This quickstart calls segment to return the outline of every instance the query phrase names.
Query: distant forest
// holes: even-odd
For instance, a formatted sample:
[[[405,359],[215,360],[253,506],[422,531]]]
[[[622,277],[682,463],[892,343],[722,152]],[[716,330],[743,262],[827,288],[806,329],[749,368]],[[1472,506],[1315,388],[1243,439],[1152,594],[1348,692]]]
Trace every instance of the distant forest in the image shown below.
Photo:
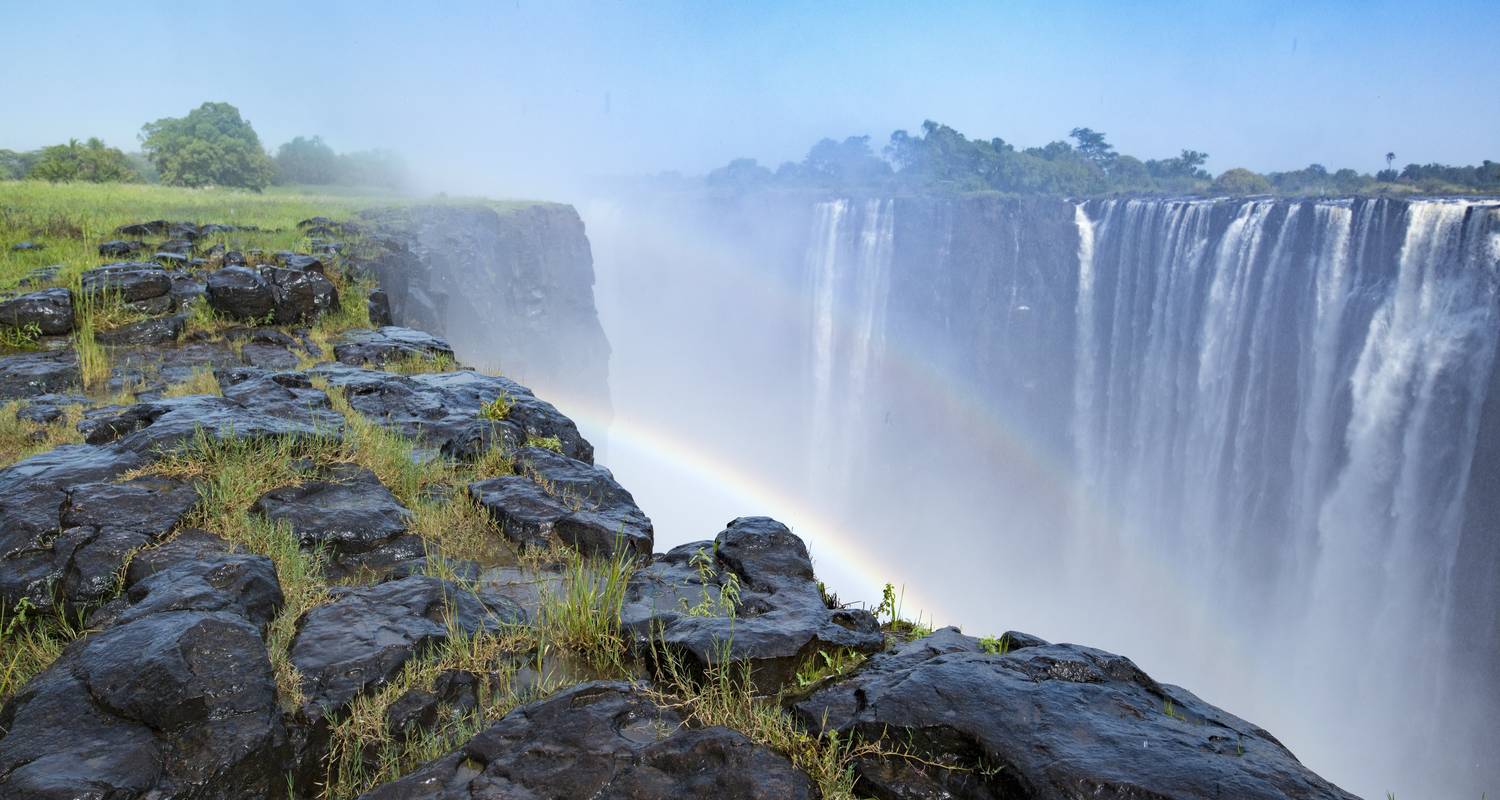
[[[801,162],[786,162],[773,171],[750,158],[738,158],[704,177],[709,186],[741,190],[774,187],[892,192],[906,190],[1085,196],[1132,194],[1277,194],[1311,196],[1366,194],[1500,194],[1500,163],[1487,160],[1477,167],[1411,163],[1397,170],[1395,153],[1385,153],[1387,168],[1372,175],[1345,168],[1332,171],[1319,164],[1288,172],[1259,173],[1243,168],[1228,169],[1215,177],[1203,168],[1209,154],[1185,148],[1174,158],[1144,160],[1116,152],[1103,133],[1086,128],[1073,128],[1068,139],[1022,150],[1002,139],[970,139],[947,125],[927,120],[918,136],[898,129],[878,154],[867,136],[817,142]]]

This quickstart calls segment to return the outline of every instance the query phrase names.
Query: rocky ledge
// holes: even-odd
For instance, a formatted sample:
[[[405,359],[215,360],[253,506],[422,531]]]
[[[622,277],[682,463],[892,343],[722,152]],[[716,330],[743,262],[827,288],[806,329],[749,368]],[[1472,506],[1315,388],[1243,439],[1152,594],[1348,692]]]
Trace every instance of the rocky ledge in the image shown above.
[[[171,236],[152,248],[131,237],[99,245],[110,259],[156,252],[150,261],[117,261],[83,273],[79,298],[66,288],[41,289],[0,303],[0,325],[41,336],[40,350],[0,354],[0,383],[22,455],[0,469],[0,627],[8,676],[0,694],[0,796],[9,800],[331,798],[938,798],[1350,798],[1305,768],[1268,732],[1148,676],[1125,657],[1012,632],[982,641],[950,628],[932,632],[832,600],[817,581],[806,544],[784,524],[762,516],[733,519],[715,537],[655,554],[653,524],[566,415],[518,382],[461,368],[445,339],[397,325],[357,248],[326,240],[314,253],[197,254],[192,241],[210,226],[153,222],[121,227],[120,237]],[[84,381],[80,325],[98,302],[114,302],[139,317],[106,341],[109,375]],[[358,240],[359,226],[314,218],[307,230]],[[420,307],[418,287],[406,283],[399,308]]]

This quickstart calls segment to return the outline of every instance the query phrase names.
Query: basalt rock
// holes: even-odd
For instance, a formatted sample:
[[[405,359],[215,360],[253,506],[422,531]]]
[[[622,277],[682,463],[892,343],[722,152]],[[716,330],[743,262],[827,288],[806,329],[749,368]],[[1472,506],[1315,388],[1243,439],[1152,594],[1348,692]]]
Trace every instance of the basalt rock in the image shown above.
[[[528,546],[545,546],[552,536],[582,552],[592,554],[609,554],[622,550],[644,557],[650,554],[653,541],[653,525],[636,504],[631,494],[616,482],[608,470],[542,448],[524,447],[514,454],[521,475],[506,476],[473,482],[469,487],[470,494],[491,514],[507,537]]]
[[[123,236],[136,237],[157,236],[166,235],[170,224],[165,220],[155,220],[145,222],[123,225],[115,229],[115,234]]]
[[[137,240],[112,240],[101,243],[98,247],[99,256],[117,258],[130,256],[141,252],[145,246],[144,242]]]
[[[127,324],[111,330],[97,333],[96,338],[100,343],[114,346],[135,345],[139,346],[163,344],[169,342],[174,342],[181,337],[186,328],[187,318],[184,313],[170,316],[151,318]]]
[[[334,364],[317,366],[312,371],[327,378],[331,384],[343,390],[353,409],[450,457],[462,460],[474,459],[495,446],[513,450],[538,439],[556,439],[562,454],[592,464],[593,448],[570,419],[522,385],[508,379],[465,370],[407,376]],[[501,420],[480,416],[481,409],[500,399],[509,404]]]
[[[353,366],[371,365],[382,366],[392,361],[407,359],[454,359],[454,352],[445,340],[422,331],[406,328],[388,326],[373,330],[357,330],[346,333],[334,348],[334,358],[339,362]]]
[[[120,300],[141,310],[153,313],[159,313],[170,308],[171,278],[160,264],[144,262],[121,262],[86,271],[81,275],[81,287],[84,294],[95,297],[105,295],[118,296]]]
[[[42,335],[60,335],[70,333],[75,325],[71,291],[65,288],[52,288],[0,301],[0,326],[25,330],[32,326]]]
[[[288,524],[304,548],[322,547],[329,559],[330,577],[340,578],[365,568],[376,573],[396,562],[423,557],[425,552],[421,539],[407,534],[412,513],[401,504],[370,470],[354,465],[335,465],[322,478],[272,490],[257,500],[251,510],[269,520]]]
[[[873,615],[861,609],[828,608],[822,599],[805,544],[782,524],[766,517],[749,517],[734,519],[714,541],[683,544],[636,571],[629,582],[621,615],[622,626],[643,650],[654,640],[669,646],[701,668],[728,659],[749,662],[756,686],[770,694],[789,684],[800,664],[818,654],[844,648],[868,654],[883,647],[883,636]],[[733,616],[727,614],[729,600],[721,595],[732,574],[739,593]]]
[[[84,395],[59,393],[57,394],[45,394],[32,397],[22,403],[17,412],[17,418],[40,424],[53,423],[66,415],[70,407],[85,407],[91,402]]]
[[[205,295],[211,308],[234,319],[245,320],[259,320],[269,318],[275,307],[275,295],[271,286],[256,269],[244,266],[228,266],[210,273],[207,278]]]
[[[393,678],[411,658],[445,640],[452,628],[471,633],[497,629],[504,624],[524,622],[524,614],[512,604],[495,597],[482,598],[443,580],[426,576],[415,576],[365,587],[332,589],[333,601],[312,609],[299,621],[298,632],[291,645],[291,660],[301,674],[308,714],[313,717],[337,716],[353,699]]]
[[[24,241],[11,245],[10,250],[13,252],[31,252],[44,250],[45,246],[39,243],[28,241]]]
[[[385,327],[394,325],[390,306],[389,297],[383,289],[375,289],[369,293],[367,301],[368,314],[372,325],[379,327]]]
[[[190,800],[245,800],[284,797],[288,761],[287,736],[277,704],[275,681],[261,629],[280,606],[281,594],[268,558],[231,554],[212,561],[187,561],[150,576],[131,587],[109,627],[72,643],[52,666],[24,686],[0,712],[0,795],[9,798],[152,798]]]
[[[266,268],[260,272],[272,288],[275,319],[278,324],[295,324],[305,322],[339,307],[338,293],[332,282],[319,271],[275,268]]]
[[[850,677],[818,690],[794,706],[795,713],[807,727],[903,746],[917,759],[864,755],[855,762],[860,788],[882,798],[950,797],[1061,800],[1082,797],[1153,798],[1168,800],[1208,798],[1353,800],[1351,796],[1309,771],[1269,733],[1208,704],[1181,688],[1155,682],[1127,658],[1086,647],[1029,642],[1004,654],[988,653],[979,641],[950,628],[872,658]]]
[[[0,401],[24,398],[76,389],[82,384],[76,356],[72,349],[45,352],[25,353],[0,357]]]
[[[693,728],[673,710],[656,705],[644,691],[627,683],[590,681],[515,710],[457,750],[399,780],[364,795],[365,800],[496,800],[512,798],[686,798],[717,797],[750,800],[809,800],[818,796],[814,783],[784,757],[734,731],[721,727]]]

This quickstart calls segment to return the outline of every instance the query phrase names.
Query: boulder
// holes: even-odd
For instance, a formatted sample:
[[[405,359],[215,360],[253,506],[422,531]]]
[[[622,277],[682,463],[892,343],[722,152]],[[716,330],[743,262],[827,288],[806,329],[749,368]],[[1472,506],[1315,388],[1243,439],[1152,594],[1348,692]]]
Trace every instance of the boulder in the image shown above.
[[[165,220],[154,220],[146,222],[123,225],[115,229],[115,235],[134,237],[159,236],[167,234],[169,223]]]
[[[0,357],[0,401],[32,397],[52,393],[63,392],[81,387],[81,379],[76,356],[72,349],[55,351],[24,353]]]
[[[343,417],[330,409],[326,395],[306,384],[306,377],[293,373],[282,373],[277,376],[263,376],[245,386],[224,386],[225,396],[194,396],[159,399],[140,403],[109,413],[87,416],[79,426],[89,444],[116,443],[116,447],[146,457],[172,449],[193,438],[199,431],[216,438],[339,437],[342,433]]]
[[[513,711],[459,749],[363,796],[367,800],[498,800],[523,797],[624,799],[629,798],[734,798],[738,800],[809,800],[819,796],[813,781],[782,756],[734,731],[721,727],[693,728],[674,710],[656,704],[644,690],[627,683],[589,681]]]
[[[207,277],[205,295],[211,308],[234,319],[245,320],[261,320],[270,318],[275,308],[275,294],[271,286],[256,269],[244,266],[227,266],[211,273]]]
[[[286,268],[292,270],[313,272],[322,274],[326,271],[323,262],[315,256],[289,252],[282,252],[277,254],[277,261]]]
[[[74,324],[74,316],[71,290],[64,288],[52,288],[0,301],[0,326],[23,329],[33,325],[41,335],[62,335],[72,331]]]
[[[273,290],[275,319],[278,324],[296,324],[309,321],[326,312],[339,308],[338,294],[332,282],[319,271],[302,271],[294,269],[266,268],[261,273]]]
[[[45,246],[39,243],[28,241],[22,241],[11,246],[10,249],[13,252],[31,252],[44,250]]]
[[[1155,682],[1127,658],[1087,647],[1035,643],[1001,654],[986,652],[979,641],[949,628],[872,658],[856,672],[794,704],[794,714],[809,728],[903,746],[920,760],[865,755],[856,759],[857,788],[880,797],[1028,798],[1055,800],[1090,797],[1189,799],[1205,798],[1354,800],[1352,796],[1309,771],[1269,733],[1208,704],[1184,689]]]
[[[179,531],[169,539],[153,547],[138,552],[131,560],[125,575],[125,584],[128,589],[154,574],[181,563],[203,562],[215,560],[220,556],[230,553],[234,547],[218,535],[197,528],[186,528]]]
[[[341,578],[368,566],[372,571],[391,562],[422,557],[426,553],[419,538],[407,535],[411,514],[370,470],[350,463],[331,467],[322,478],[271,490],[257,500],[250,510],[269,520],[288,524],[304,548],[322,547],[329,560],[329,577]]]
[[[527,446],[516,451],[517,467],[523,474],[471,482],[468,492],[491,514],[507,537],[528,546],[545,546],[552,536],[587,554],[609,554],[621,550],[645,557],[650,555],[653,542],[653,525],[635,503],[630,493],[618,484],[608,470],[544,449]]]
[[[121,262],[86,271],[81,275],[81,288],[84,294],[97,297],[104,294],[117,295],[124,303],[149,305],[151,311],[156,309],[149,301],[169,298],[172,285],[171,278],[160,264],[144,262]]]
[[[124,610],[108,628],[73,642],[53,665],[24,686],[0,712],[0,796],[19,798],[153,798],[189,800],[244,800],[285,797],[288,756],[287,737],[277,703],[275,679],[260,629],[280,605],[280,594],[269,559],[235,554],[209,562],[187,562],[155,574],[132,587]]]
[[[334,358],[339,362],[353,366],[369,364],[379,367],[392,361],[410,358],[454,358],[454,352],[444,339],[414,329],[391,326],[387,326],[374,330],[355,330],[347,332],[334,347]]]
[[[500,376],[489,376],[467,370],[405,376],[329,363],[311,370],[343,390],[352,407],[365,415],[452,458],[471,461],[495,446],[512,451],[534,438],[557,439],[562,454],[592,464],[593,448],[573,422],[548,403],[535,397],[530,389]],[[480,417],[480,409],[503,396],[510,407],[502,420]]]
[[[367,301],[367,309],[371,324],[380,327],[387,327],[393,325],[393,319],[388,294],[382,289],[375,289],[370,292]]]
[[[184,308],[191,302],[204,295],[206,288],[206,280],[195,273],[179,270],[169,271],[169,276],[172,283],[170,293],[174,303],[179,308]]]
[[[312,609],[299,621],[298,632],[291,645],[291,659],[300,674],[309,717],[337,716],[356,697],[392,679],[411,658],[446,639],[451,629],[473,633],[525,621],[524,613],[514,605],[493,596],[485,599],[443,580],[426,576],[414,576],[369,586],[334,588],[332,601]]]
[[[193,240],[188,238],[174,238],[162,243],[155,248],[158,256],[164,254],[181,256],[186,257],[192,254],[195,248]]]
[[[98,247],[99,256],[117,258],[130,256],[140,252],[145,248],[144,242],[137,240],[112,240],[101,243]]]
[[[805,544],[781,523],[760,516],[734,519],[714,541],[681,545],[635,571],[628,585],[621,614],[622,627],[642,650],[660,642],[701,670],[724,659],[748,662],[758,689],[773,694],[792,681],[799,666],[819,653],[846,649],[868,654],[882,649],[884,638],[874,617],[864,609],[828,608],[821,596]],[[732,573],[740,595],[732,616],[720,594]]]
[[[175,341],[181,337],[186,329],[187,317],[184,313],[170,316],[151,318],[127,324],[111,330],[99,332],[95,337],[100,343],[115,346],[136,345],[134,346],[157,345]]]
[[[54,264],[36,268],[29,271],[16,283],[18,287],[26,287],[39,286],[53,283],[62,269],[63,264]]]

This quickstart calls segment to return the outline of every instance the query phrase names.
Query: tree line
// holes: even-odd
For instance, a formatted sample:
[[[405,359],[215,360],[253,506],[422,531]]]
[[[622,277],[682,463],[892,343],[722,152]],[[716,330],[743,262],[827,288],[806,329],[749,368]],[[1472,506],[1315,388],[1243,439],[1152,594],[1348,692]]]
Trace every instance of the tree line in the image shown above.
[[[408,170],[400,157],[387,151],[338,153],[318,136],[298,136],[278,148],[274,155],[267,152],[249,121],[232,104],[207,102],[180,118],[163,118],[142,126],[139,152],[126,153],[93,137],[23,152],[0,149],[0,179],[32,179],[52,181],[148,182],[191,187],[215,186],[238,187],[259,191],[272,184],[346,185],[400,189],[408,183]]]
[[[1074,127],[1067,138],[1039,147],[1020,148],[1000,138],[970,139],[948,125],[926,120],[918,136],[897,129],[878,155],[867,136],[820,140],[801,162],[785,162],[774,171],[749,158],[736,159],[704,176],[710,186],[737,189],[784,187],[886,192],[908,190],[1087,196],[1123,194],[1261,194],[1338,195],[1417,192],[1435,194],[1500,193],[1500,163],[1486,160],[1479,166],[1409,165],[1399,171],[1393,168],[1395,153],[1386,153],[1387,168],[1372,175],[1345,168],[1332,172],[1317,163],[1300,170],[1260,173],[1244,168],[1229,168],[1216,176],[1204,169],[1209,154],[1186,148],[1173,158],[1144,160],[1117,152],[1101,131]]]

